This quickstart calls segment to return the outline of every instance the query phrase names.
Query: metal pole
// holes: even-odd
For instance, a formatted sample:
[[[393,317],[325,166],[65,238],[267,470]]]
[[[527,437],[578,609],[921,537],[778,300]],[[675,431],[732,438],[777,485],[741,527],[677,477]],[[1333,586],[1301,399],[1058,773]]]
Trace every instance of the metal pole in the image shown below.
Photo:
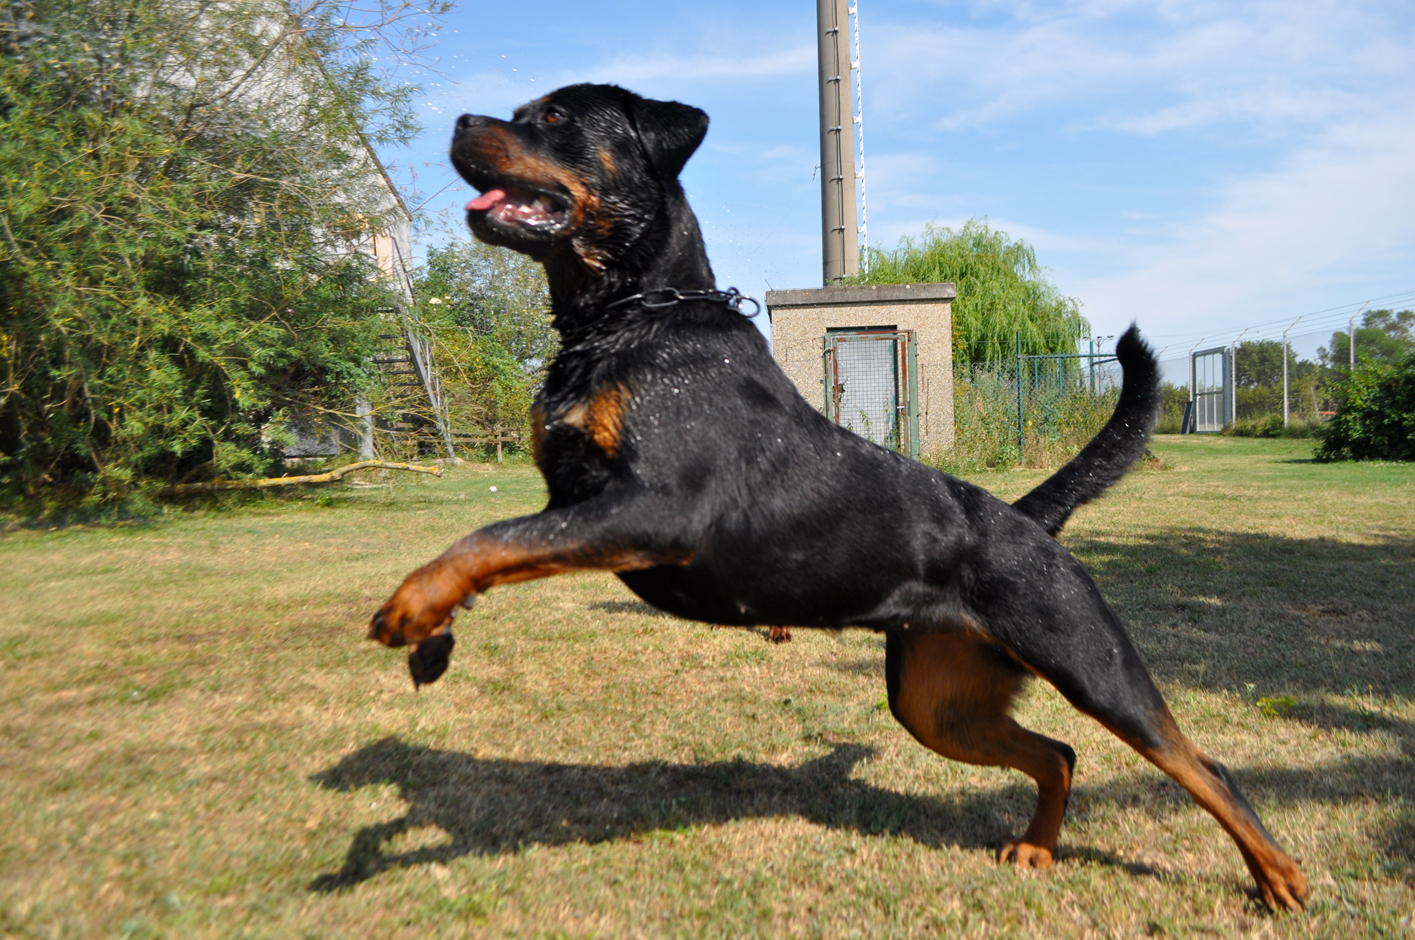
[[[1025,453],[1023,413],[1022,368],[1021,339],[1020,331],[1016,332],[1016,384],[1018,408],[1018,416],[1017,421],[1019,449],[1019,467],[1023,465]]]
[[[1190,403],[1196,402],[1196,393],[1193,363],[1193,353],[1195,349],[1205,341],[1206,337],[1203,337],[1189,350],[1188,354]]]
[[[1370,305],[1371,301],[1367,301],[1351,318],[1349,328],[1349,369],[1354,371],[1355,359],[1354,361],[1355,349],[1355,338],[1354,325],[1356,317],[1361,315],[1364,311]]]
[[[1207,337],[1203,337],[1189,350],[1187,363],[1189,379],[1189,410],[1191,425],[1190,433],[1194,433],[1197,427],[1197,415],[1196,382],[1193,352]],[[1183,420],[1181,420],[1180,434],[1185,433]]]
[[[1245,328],[1230,345],[1230,418],[1230,424],[1236,424],[1236,393],[1237,389],[1236,378],[1236,348],[1242,337],[1251,328]]]
[[[1288,360],[1288,349],[1287,338],[1290,331],[1304,317],[1300,317],[1284,331],[1282,343],[1283,371],[1283,426],[1287,429],[1289,422],[1289,393]]]
[[[860,66],[859,18],[858,1],[847,9],[849,14],[854,17],[854,28],[853,32],[854,50],[851,68],[855,76],[855,98],[856,108],[853,112],[853,121],[858,135],[859,159],[858,168],[854,175],[859,182],[860,198],[860,223],[857,230],[861,240],[860,255],[864,272],[869,274],[869,246],[867,230],[867,198],[864,168],[865,158],[864,151],[862,74]]]
[[[820,104],[823,264],[823,282],[827,287],[835,280],[857,274],[859,257],[857,234],[852,108],[850,104],[848,40],[848,10],[846,0],[818,0],[818,49],[820,72]],[[848,126],[852,130],[848,139],[844,132]]]

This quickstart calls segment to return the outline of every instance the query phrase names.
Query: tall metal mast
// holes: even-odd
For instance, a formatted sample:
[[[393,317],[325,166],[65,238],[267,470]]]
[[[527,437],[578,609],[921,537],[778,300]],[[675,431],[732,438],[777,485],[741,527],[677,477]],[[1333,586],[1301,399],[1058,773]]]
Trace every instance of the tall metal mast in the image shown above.
[[[828,286],[841,277],[852,276],[858,272],[859,257],[857,227],[853,118],[849,80],[848,0],[818,0],[818,43],[820,71],[821,157],[823,264],[823,282]]]

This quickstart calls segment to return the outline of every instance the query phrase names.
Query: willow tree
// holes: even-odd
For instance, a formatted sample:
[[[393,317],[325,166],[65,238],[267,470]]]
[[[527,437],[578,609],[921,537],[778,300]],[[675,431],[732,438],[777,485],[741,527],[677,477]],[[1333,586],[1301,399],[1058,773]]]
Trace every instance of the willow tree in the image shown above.
[[[1023,354],[1075,353],[1077,341],[1090,333],[1089,323],[1080,315],[1078,300],[1065,296],[1046,279],[1047,269],[1038,264],[1033,246],[990,227],[986,220],[971,219],[957,230],[929,224],[919,236],[904,237],[893,250],[870,249],[868,272],[849,281],[860,284],[885,284],[953,282],[958,292],[952,307],[952,331],[955,362],[994,361],[1015,356],[1019,332]]]
[[[360,13],[328,0],[13,0],[0,13],[0,497],[47,502],[117,502],[144,484],[267,472],[295,416],[350,413],[390,300],[363,248],[390,203],[388,185],[371,154],[370,143],[406,140],[415,132],[408,89],[385,78],[376,45],[407,51],[427,21],[425,12],[392,0],[372,0]]]

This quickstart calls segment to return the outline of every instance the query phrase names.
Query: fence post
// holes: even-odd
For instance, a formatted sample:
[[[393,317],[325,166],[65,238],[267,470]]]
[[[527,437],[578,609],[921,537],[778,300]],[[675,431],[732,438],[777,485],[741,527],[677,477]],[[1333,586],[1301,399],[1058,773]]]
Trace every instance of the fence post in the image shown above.
[[[1287,338],[1289,333],[1305,315],[1296,320],[1284,332],[1282,338],[1283,373],[1283,424],[1284,428],[1288,427],[1289,419],[1289,392],[1288,369],[1288,347]]]
[[[1236,425],[1236,403],[1237,393],[1236,366],[1236,353],[1238,345],[1242,338],[1250,328],[1245,328],[1230,345],[1229,371],[1229,382],[1231,391],[1230,398],[1230,412],[1229,419],[1231,425]]]
[[[917,348],[914,331],[909,331],[906,340],[908,380],[907,386],[910,451],[910,457],[918,461],[921,451],[921,445],[919,439],[918,377]]]
[[[1019,452],[1019,467],[1024,466],[1025,454],[1023,414],[1022,365],[1021,340],[1020,331],[1016,332],[1016,384],[1018,416],[1017,421]]]

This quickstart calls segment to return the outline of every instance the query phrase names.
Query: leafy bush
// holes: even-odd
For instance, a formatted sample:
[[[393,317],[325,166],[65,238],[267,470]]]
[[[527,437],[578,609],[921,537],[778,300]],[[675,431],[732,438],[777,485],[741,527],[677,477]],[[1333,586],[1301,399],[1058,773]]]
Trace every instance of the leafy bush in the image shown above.
[[[558,346],[558,336],[550,325],[548,289],[542,266],[523,255],[460,236],[442,246],[429,249],[426,261],[414,278],[423,321],[433,341],[453,428],[488,431],[497,427],[520,432],[529,440],[529,407]]]
[[[1317,437],[1326,423],[1325,419],[1318,416],[1306,415],[1291,415],[1285,427],[1280,412],[1254,418],[1240,418],[1223,432],[1232,436],[1266,438],[1288,438],[1305,439]]]
[[[336,4],[320,0],[295,8],[259,0],[196,5],[158,0],[17,0],[0,10],[0,497],[19,502],[115,505],[147,482],[265,473],[301,423],[351,414],[389,300],[361,243],[380,227],[390,199],[364,140],[401,140],[413,131],[407,91],[384,83]],[[363,23],[372,31],[397,20],[397,12],[376,3]]]
[[[954,392],[954,443],[949,449],[922,454],[923,461],[945,472],[959,474],[985,469],[1014,467],[1018,461],[1016,423],[1017,407],[1014,375],[999,369],[977,368],[961,365],[955,367]]]
[[[1326,461],[1346,459],[1415,461],[1415,351],[1392,365],[1365,359],[1336,390],[1336,413],[1320,432],[1321,441],[1316,450],[1317,459]]]
[[[1189,391],[1187,387],[1166,382],[1161,387],[1162,402],[1154,433],[1173,434],[1180,433],[1184,409],[1189,399]]]

